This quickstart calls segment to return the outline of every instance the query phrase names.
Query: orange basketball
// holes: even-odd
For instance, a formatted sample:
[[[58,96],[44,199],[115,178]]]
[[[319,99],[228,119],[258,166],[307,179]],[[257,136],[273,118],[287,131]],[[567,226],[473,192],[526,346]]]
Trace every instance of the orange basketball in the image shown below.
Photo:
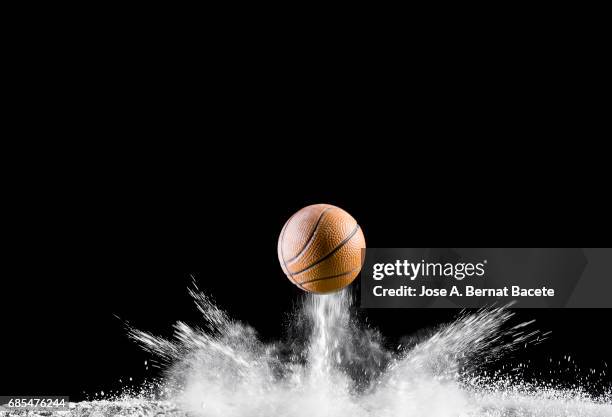
[[[285,224],[280,234],[278,245],[278,257],[284,272],[293,283],[304,290],[315,293],[327,293],[337,291],[349,285],[358,275],[362,265],[361,249],[365,247],[365,239],[360,227],[352,216],[340,208],[326,204],[316,204],[304,208],[295,213]]]

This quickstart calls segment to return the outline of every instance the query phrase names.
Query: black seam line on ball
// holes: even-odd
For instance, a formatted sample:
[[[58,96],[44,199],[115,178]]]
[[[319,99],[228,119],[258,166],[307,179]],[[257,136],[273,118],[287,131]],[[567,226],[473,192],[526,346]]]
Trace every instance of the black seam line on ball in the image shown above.
[[[281,257],[283,262],[284,268],[287,274],[290,279],[290,281],[302,289],[305,290],[301,285],[294,280],[293,275],[287,266],[284,257],[284,252],[283,248],[284,240],[284,236],[288,225],[291,220],[295,215],[295,214],[288,219],[283,228],[281,233],[280,244]]]
[[[354,230],[350,233],[348,237],[346,238],[337,246],[330,252],[309,266],[303,269],[292,274],[292,276],[298,275],[314,267],[320,263],[324,261],[333,255],[337,251],[341,248],[356,234],[360,227],[358,224],[357,224]]]
[[[286,260],[286,264],[289,264],[296,260],[311,244],[318,228],[324,215],[327,211],[336,208],[334,207],[326,207],[320,214],[308,240],[306,242],[304,246],[295,256],[290,259]]]
[[[335,275],[318,278],[313,279],[308,281],[301,282],[300,285],[303,285],[308,284],[314,282],[331,279],[339,277],[353,272],[359,269],[361,267],[357,267],[348,271],[338,274]]]

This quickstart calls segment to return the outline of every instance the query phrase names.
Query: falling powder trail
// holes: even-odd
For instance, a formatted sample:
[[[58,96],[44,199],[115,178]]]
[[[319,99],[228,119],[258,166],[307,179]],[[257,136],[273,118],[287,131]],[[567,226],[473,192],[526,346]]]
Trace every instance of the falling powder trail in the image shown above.
[[[485,309],[473,314],[464,313],[453,322],[442,327],[430,336],[408,348],[391,351],[384,349],[378,332],[359,323],[353,315],[350,295],[347,291],[325,296],[307,296],[301,308],[294,314],[287,342],[262,343],[253,328],[231,319],[195,287],[190,292],[203,316],[202,328],[192,328],[182,323],[175,324],[175,340],[167,340],[130,328],[130,335],[145,348],[167,364],[160,404],[171,404],[176,415],[188,415],[234,417],[371,417],[530,416],[612,416],[611,392],[594,398],[580,389],[568,390],[479,374],[480,364],[500,357],[516,348],[538,340],[538,332],[529,330],[529,323],[507,326],[512,313],[508,308]],[[92,403],[104,415],[102,403]],[[155,401],[148,401],[148,407],[154,407]],[[122,415],[131,415],[127,407]]]

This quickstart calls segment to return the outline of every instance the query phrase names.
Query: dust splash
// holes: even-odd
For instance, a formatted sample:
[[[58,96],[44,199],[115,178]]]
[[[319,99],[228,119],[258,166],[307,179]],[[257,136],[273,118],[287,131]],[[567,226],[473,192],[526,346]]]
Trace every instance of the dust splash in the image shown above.
[[[174,338],[168,340],[131,328],[130,335],[145,349],[155,355],[167,366],[162,384],[163,401],[190,415],[231,417],[260,416],[306,417],[517,416],[612,416],[612,398],[609,388],[603,395],[593,396],[580,389],[559,389],[546,384],[528,383],[516,377],[489,375],[481,371],[483,365],[506,355],[513,350],[542,341],[543,335],[531,328],[530,323],[522,323],[511,327],[507,324],[513,313],[507,308],[484,309],[472,314],[465,313],[420,341],[393,349],[384,348],[381,334],[355,319],[350,295],[347,291],[325,296],[308,295],[293,317],[287,340],[271,343],[260,342],[255,329],[233,320],[195,286],[189,291],[203,317],[201,327],[194,328],[180,322],[176,324]]]

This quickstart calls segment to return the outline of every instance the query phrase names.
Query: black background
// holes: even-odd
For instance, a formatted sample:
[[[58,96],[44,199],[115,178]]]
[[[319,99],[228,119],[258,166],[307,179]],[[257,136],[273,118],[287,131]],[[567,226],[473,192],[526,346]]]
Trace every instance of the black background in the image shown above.
[[[99,192],[101,183],[75,201],[72,189],[37,190],[41,207],[23,208],[26,219],[8,261],[2,284],[2,345],[1,392],[8,395],[41,394],[69,395],[77,401],[102,390],[108,392],[117,389],[131,376],[135,385],[160,373],[155,367],[145,368],[144,361],[152,358],[127,338],[123,320],[141,329],[169,337],[175,320],[198,324],[198,314],[186,290],[192,278],[233,317],[253,325],[266,341],[283,337],[289,311],[304,294],[285,278],[278,264],[276,252],[277,237],[288,216],[307,204],[325,202],[345,208],[361,223],[369,247],[584,247],[600,243],[603,231],[594,215],[605,213],[605,205],[584,217],[576,210],[567,218],[554,207],[567,207],[566,193],[536,205],[532,197],[518,194],[510,182],[495,193],[482,193],[487,184],[473,178],[454,177],[452,186],[407,171],[391,183],[383,174],[376,180],[336,171],[331,162],[323,175],[294,177],[282,183],[278,174],[253,178],[254,171],[243,171],[239,180],[205,173],[191,179],[189,187],[152,181],[152,185],[117,189],[111,200]],[[537,320],[535,327],[553,333],[549,342],[515,354],[515,360],[533,360],[535,370],[549,367],[548,359],[571,355],[580,367],[602,369],[604,361],[612,365],[612,351],[605,337],[612,315],[612,310],[517,310],[517,320]],[[458,313],[452,310],[405,310],[369,310],[363,313],[393,343],[402,336],[449,321]],[[276,166],[286,176],[288,166],[284,161]],[[563,378],[569,383],[578,376],[570,373]]]
[[[176,41],[133,42],[121,34],[110,48],[108,30],[96,31],[102,42],[84,38],[68,27],[61,39],[36,34],[28,47],[13,46],[37,62],[14,58],[14,67],[26,80],[10,79],[20,92],[10,99],[8,118],[16,124],[15,148],[2,152],[2,247],[0,285],[0,394],[67,394],[77,400],[97,391],[114,389],[130,375],[138,382],[157,373],[143,366],[148,357],[130,340],[116,315],[140,328],[169,336],[175,319],[197,324],[198,315],[185,292],[193,270],[200,286],[234,317],[252,324],[265,338],[277,339],[283,331],[285,315],[302,295],[283,275],[276,259],[276,238],[288,216],[305,205],[324,202],[342,206],[360,222],[370,247],[586,247],[610,245],[609,151],[600,139],[609,125],[601,97],[604,87],[597,25],[592,25],[583,42],[572,32],[564,39],[535,41],[531,33],[517,46],[515,31],[507,30],[510,41],[475,34],[474,41],[443,34],[435,46],[423,41],[435,32],[428,28],[400,50],[391,42],[330,42],[312,44],[310,31],[299,44],[272,28],[268,39],[238,34],[230,46],[219,41],[228,31],[204,37],[187,33],[196,26],[186,25]],[[586,367],[612,363],[607,333],[612,310],[522,310],[516,314],[553,333],[550,342],[518,355],[532,359],[571,353]],[[443,310],[367,310],[370,320],[391,339],[449,320],[456,312]]]

